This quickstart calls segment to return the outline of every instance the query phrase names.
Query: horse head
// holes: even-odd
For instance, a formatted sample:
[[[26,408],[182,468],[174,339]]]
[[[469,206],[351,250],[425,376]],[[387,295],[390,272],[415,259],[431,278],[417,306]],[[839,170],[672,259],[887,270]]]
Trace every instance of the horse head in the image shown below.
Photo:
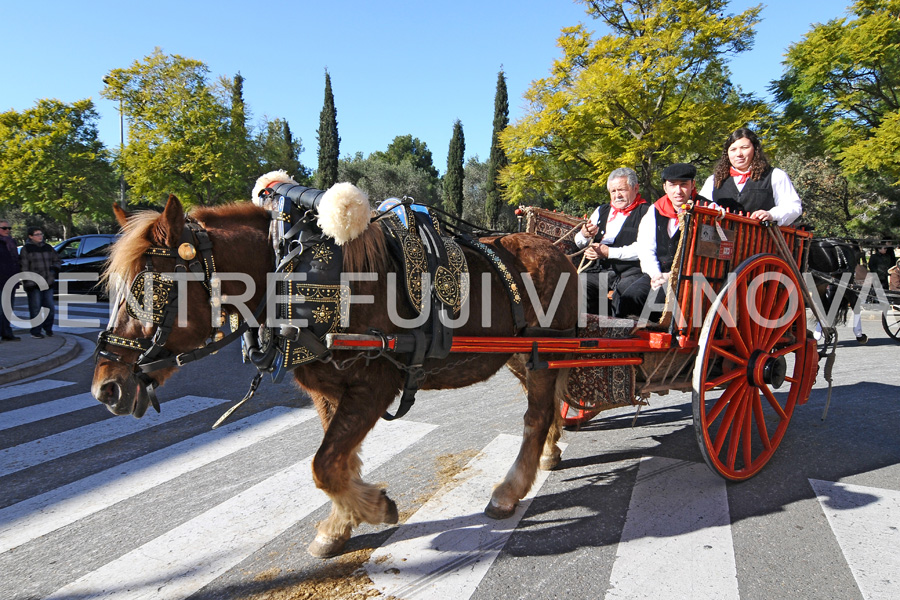
[[[116,415],[129,414],[141,418],[151,401],[158,410],[153,389],[164,382],[174,371],[177,365],[163,362],[161,367],[150,370],[143,368],[148,363],[163,360],[201,347],[214,330],[210,307],[209,276],[204,260],[180,202],[175,196],[170,196],[162,214],[148,211],[129,216],[122,211],[116,211],[117,218],[125,221],[122,236],[113,246],[105,282],[111,299],[111,315],[107,330],[101,333],[97,350],[97,359],[91,390],[93,396]],[[178,273],[184,273],[184,282],[179,281]]]

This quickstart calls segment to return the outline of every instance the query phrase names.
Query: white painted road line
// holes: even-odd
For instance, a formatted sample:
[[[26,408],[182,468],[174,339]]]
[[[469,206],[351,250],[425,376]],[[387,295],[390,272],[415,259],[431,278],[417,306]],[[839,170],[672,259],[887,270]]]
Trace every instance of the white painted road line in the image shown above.
[[[89,333],[102,331],[104,328],[103,326],[89,327],[76,327],[60,326],[60,329],[66,333],[77,335],[80,335]]]
[[[722,600],[739,598],[738,584],[725,481],[713,473],[703,464],[652,456],[641,461],[611,576],[606,599],[656,598],[660,597]]]
[[[0,430],[8,429],[88,408],[103,406],[88,393],[84,393],[52,401],[42,403],[3,413],[0,419]]]
[[[900,588],[900,491],[808,479],[839,544],[863,597],[867,600],[894,600]]]
[[[143,456],[0,510],[0,554],[113,505],[250,446],[315,417],[316,411],[309,409],[294,409],[286,407],[275,407]]]
[[[78,598],[135,600],[141,598],[156,600],[185,598],[209,583],[324,504],[328,498],[314,486],[310,472],[312,460],[310,456],[168,532],[58,590],[47,598],[56,600]],[[369,472],[403,451],[435,428],[431,425],[407,421],[379,422],[363,444],[364,471]]]
[[[110,309],[108,304],[99,304],[95,305],[85,304],[70,304],[68,307],[68,313],[82,313],[105,316],[108,320]],[[59,314],[58,310],[57,314]]]
[[[164,403],[160,415],[150,408],[141,420],[125,416],[108,419],[63,432],[5,449],[0,451],[0,477],[109,441],[160,425],[220,404],[229,402],[229,400],[196,396],[186,396],[181,398]]]
[[[503,477],[516,458],[522,437],[501,435],[496,438],[457,475],[454,482],[444,487],[395,532],[387,542],[373,553],[366,567],[372,581],[382,594],[403,599],[462,599],[470,597],[506,543],[548,475],[546,471],[540,471],[531,492],[519,505],[511,518],[493,521],[482,513],[490,498],[493,488]]]
[[[12,385],[6,387],[0,388],[0,400],[4,400],[29,394],[47,391],[66,386],[75,384],[71,382],[47,379],[48,380],[35,381],[28,383]],[[4,414],[0,412],[0,419],[4,419]]]

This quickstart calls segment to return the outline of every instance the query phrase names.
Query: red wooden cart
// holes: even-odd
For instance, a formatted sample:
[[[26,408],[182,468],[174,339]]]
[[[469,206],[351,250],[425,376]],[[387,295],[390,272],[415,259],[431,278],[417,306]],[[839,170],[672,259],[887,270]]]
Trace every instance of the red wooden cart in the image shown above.
[[[818,371],[817,343],[808,332],[806,306],[814,309],[801,277],[811,233],[787,227],[765,226],[755,219],[696,206],[683,213],[681,237],[669,283],[666,307],[660,322],[645,323],[624,319],[589,318],[576,338],[511,337],[507,338],[454,337],[452,352],[531,353],[530,368],[569,368],[569,393],[560,404],[567,424],[580,424],[606,409],[629,404],[641,407],[653,393],[666,394],[670,390],[693,391],[694,430],[704,459],[713,470],[730,480],[744,480],[756,474],[770,459],[783,438],[796,406],[806,402]],[[528,207],[526,229],[566,246],[581,221],[563,214]],[[342,334],[330,338],[331,347],[341,347]],[[562,360],[544,360],[545,355],[567,355]]]

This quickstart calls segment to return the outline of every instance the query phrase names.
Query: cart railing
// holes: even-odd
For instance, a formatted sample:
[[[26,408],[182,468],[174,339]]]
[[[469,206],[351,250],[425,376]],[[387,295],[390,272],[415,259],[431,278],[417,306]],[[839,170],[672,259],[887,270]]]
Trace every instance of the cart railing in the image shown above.
[[[777,244],[759,221],[742,215],[726,212],[698,205],[685,212],[682,217],[682,236],[674,263],[680,267],[671,274],[667,310],[660,323],[667,326],[675,315],[672,330],[682,345],[696,342],[703,319],[712,301],[709,296],[718,294],[727,281],[728,274],[744,261],[757,254],[781,254]],[[808,245],[812,237],[811,232],[789,227],[780,227],[781,232],[789,252],[800,271],[805,270]],[[698,286],[709,286],[705,290]],[[694,305],[699,302],[699,309]]]

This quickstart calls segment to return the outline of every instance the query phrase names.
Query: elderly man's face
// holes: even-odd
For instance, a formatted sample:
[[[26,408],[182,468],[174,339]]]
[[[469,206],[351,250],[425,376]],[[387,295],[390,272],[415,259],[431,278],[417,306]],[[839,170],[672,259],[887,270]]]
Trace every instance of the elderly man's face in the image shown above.
[[[623,177],[612,180],[608,182],[608,189],[610,196],[610,205],[618,210],[622,210],[628,207],[636,198],[638,194],[638,185],[630,186],[627,179]]]
[[[0,221],[0,237],[7,237],[11,236],[11,228],[8,222],[4,221]]]

